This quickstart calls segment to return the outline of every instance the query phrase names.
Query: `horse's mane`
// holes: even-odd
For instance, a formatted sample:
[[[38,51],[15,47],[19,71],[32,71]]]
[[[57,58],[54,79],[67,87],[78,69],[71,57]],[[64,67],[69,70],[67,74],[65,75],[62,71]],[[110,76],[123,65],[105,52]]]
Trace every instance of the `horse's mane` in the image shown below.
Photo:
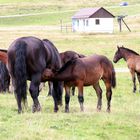
[[[43,39],[43,41],[50,44],[50,45],[55,47],[55,46],[51,41],[47,39]]]
[[[63,65],[57,72],[58,73],[62,72],[69,66],[75,64],[75,63],[77,59],[72,59],[70,60]]]
[[[123,47],[119,47],[126,50],[136,55],[140,55],[138,53],[130,49]]]
[[[78,54],[79,58],[81,58],[86,57],[86,56],[82,54]]]

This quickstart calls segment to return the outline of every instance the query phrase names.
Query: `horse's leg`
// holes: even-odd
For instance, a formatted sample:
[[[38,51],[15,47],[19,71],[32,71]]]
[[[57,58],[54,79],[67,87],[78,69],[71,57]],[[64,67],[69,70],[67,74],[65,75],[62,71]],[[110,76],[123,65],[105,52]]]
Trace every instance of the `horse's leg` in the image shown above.
[[[83,90],[83,84],[79,84],[81,85],[78,85],[78,100],[80,104],[80,107],[81,111],[84,111],[83,103],[84,103]]]
[[[137,72],[137,76],[139,83],[139,93],[140,91],[140,73]]]
[[[100,111],[101,110],[102,102],[102,90],[98,82],[95,86],[94,84],[93,86],[96,92],[98,98],[97,107],[97,111]]]
[[[54,101],[54,112],[57,112],[58,110],[58,105],[62,105],[62,98],[63,86],[62,82],[57,81],[53,81],[53,90],[52,94]]]
[[[65,112],[69,112],[69,108],[70,94],[70,87],[65,85]]]
[[[39,92],[41,92],[43,88],[44,86],[45,88],[45,82],[41,82],[39,86]]]
[[[32,111],[33,113],[37,111],[40,111],[41,109],[41,107],[38,99],[39,93],[39,88],[41,76],[41,74],[36,74],[32,75],[32,77],[29,90],[32,98],[33,100],[33,104]]]
[[[111,101],[112,95],[111,83],[109,81],[105,81],[106,91],[107,105],[107,112],[110,112]]]
[[[72,86],[72,94],[74,97],[75,93],[75,86]]]
[[[135,71],[131,70],[130,69],[131,76],[132,74],[133,87],[133,91],[135,94],[136,90],[136,80]]]
[[[49,89],[48,96],[51,96],[53,93],[52,94],[53,90],[53,83],[50,81],[48,81],[48,85]]]

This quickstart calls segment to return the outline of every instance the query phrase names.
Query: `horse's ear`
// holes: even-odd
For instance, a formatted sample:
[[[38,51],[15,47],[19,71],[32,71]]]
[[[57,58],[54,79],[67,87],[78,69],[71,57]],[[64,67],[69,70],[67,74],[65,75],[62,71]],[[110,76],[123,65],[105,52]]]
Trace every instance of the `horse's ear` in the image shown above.
[[[117,48],[119,51],[119,46],[117,44]]]

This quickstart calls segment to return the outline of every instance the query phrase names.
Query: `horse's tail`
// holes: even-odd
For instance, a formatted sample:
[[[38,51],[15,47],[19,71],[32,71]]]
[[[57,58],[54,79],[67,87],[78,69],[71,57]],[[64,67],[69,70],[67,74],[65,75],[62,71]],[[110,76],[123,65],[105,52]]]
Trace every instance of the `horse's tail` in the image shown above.
[[[112,66],[111,79],[111,84],[114,89],[116,86],[116,75],[114,67],[111,61],[111,66],[112,64],[111,68]]]
[[[15,72],[14,70],[15,80],[15,92],[18,104],[22,100],[24,104],[24,106],[27,99],[27,94],[26,90],[27,86],[26,68],[26,46],[27,44],[23,41],[18,41],[17,43],[16,41],[15,48],[16,48],[15,53],[15,63],[14,68]]]

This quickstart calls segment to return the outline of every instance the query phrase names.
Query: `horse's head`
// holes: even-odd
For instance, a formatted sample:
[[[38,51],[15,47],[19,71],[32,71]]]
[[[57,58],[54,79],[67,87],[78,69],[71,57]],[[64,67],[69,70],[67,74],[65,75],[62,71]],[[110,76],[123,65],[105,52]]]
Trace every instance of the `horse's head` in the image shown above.
[[[114,63],[117,63],[122,57],[121,51],[119,46],[117,46],[117,51],[115,53],[113,60]]]
[[[43,73],[42,76],[42,78],[45,82],[47,80],[51,80],[54,76],[54,72],[50,69],[46,68]]]

